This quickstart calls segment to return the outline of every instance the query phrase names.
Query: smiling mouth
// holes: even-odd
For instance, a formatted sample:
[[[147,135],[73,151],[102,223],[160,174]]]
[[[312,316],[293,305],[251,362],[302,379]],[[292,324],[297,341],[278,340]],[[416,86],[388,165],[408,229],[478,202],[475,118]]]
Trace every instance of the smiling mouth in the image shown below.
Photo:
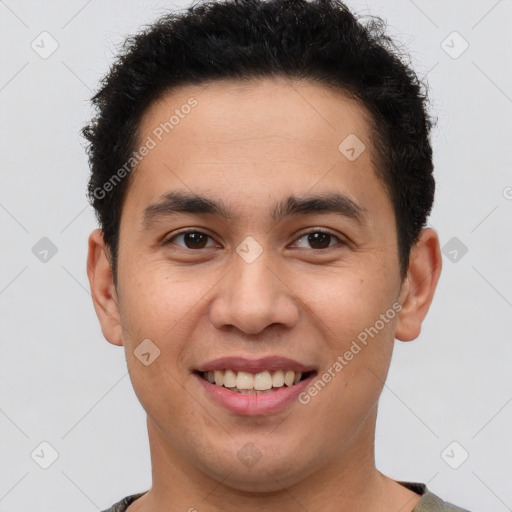
[[[315,371],[303,372],[297,372],[289,370],[263,371],[255,374],[243,371],[235,371],[228,369],[203,372],[196,372],[199,376],[213,385],[224,388],[235,393],[250,395],[258,395],[262,394],[273,393],[287,387],[292,387],[316,373]]]

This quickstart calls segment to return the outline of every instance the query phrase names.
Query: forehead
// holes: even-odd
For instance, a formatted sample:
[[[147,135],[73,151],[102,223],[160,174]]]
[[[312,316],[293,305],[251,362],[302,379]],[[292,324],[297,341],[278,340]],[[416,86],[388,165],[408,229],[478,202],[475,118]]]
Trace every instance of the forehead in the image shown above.
[[[149,107],[139,125],[137,147],[152,146],[133,173],[130,189],[135,188],[140,211],[149,202],[173,189],[180,189],[211,197],[229,197],[231,204],[238,202],[243,210],[262,213],[254,202],[254,196],[262,199],[279,196],[302,195],[308,191],[320,192],[338,188],[348,197],[364,202],[376,202],[375,193],[385,196],[385,190],[374,171],[377,159],[371,141],[371,116],[362,104],[346,95],[309,82],[277,78],[246,82],[225,80],[183,87],[170,91]]]
[[[283,143],[287,138],[296,141],[293,151],[303,149],[300,154],[318,161],[319,154],[327,150],[324,160],[329,159],[334,148],[337,157],[340,144],[349,134],[366,143],[367,157],[375,158],[370,142],[372,118],[361,102],[341,91],[337,91],[309,82],[276,77],[255,79],[251,81],[220,80],[198,85],[180,87],[165,94],[150,106],[142,117],[139,128],[139,135],[153,137],[157,143],[164,142],[175,149],[184,149],[195,143],[195,157],[210,152],[213,146],[228,143],[230,148],[224,148],[223,155],[247,155],[247,145],[242,143],[249,137],[252,148],[275,146],[283,152],[290,148]],[[184,156],[177,151],[176,156]]]

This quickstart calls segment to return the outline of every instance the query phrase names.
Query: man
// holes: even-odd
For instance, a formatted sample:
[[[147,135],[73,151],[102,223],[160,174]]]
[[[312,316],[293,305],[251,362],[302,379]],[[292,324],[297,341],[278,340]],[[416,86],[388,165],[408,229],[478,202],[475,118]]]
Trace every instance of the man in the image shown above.
[[[420,483],[396,481],[377,471],[373,455],[378,402],[389,368],[395,338],[407,342],[417,337],[432,300],[442,267],[437,232],[425,226],[433,201],[432,152],[428,137],[432,123],[425,110],[426,98],[413,71],[402,62],[377,21],[364,28],[340,1],[270,0],[229,0],[197,5],[182,13],[171,13],[130,39],[93,100],[99,113],[83,132],[87,140],[92,174],[88,190],[101,227],[90,235],[87,267],[94,304],[105,337],[110,343],[124,347],[132,385],[147,414],[153,481],[151,490],[126,497],[109,510],[118,512],[302,510],[411,512],[464,510],[445,502]]]

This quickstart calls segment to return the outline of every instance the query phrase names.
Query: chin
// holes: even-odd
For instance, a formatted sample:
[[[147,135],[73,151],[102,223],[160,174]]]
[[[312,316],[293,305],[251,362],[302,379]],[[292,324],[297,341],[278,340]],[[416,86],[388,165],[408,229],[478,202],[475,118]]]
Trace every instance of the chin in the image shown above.
[[[217,465],[211,468],[211,458],[207,466],[203,466],[203,471],[215,480],[232,489],[241,492],[266,494],[281,491],[285,488],[295,485],[309,476],[312,472],[312,465],[302,458],[297,458],[298,450],[291,448],[289,454],[282,453],[278,455],[277,450],[260,451],[248,442],[241,450],[235,451],[230,455],[225,452],[217,460]],[[218,468],[222,468],[221,473]]]
[[[258,471],[254,468],[247,471],[240,471],[231,473],[228,477],[221,481],[223,485],[241,493],[262,494],[269,494],[282,491],[283,489],[292,486],[302,480],[295,474],[290,473],[283,478],[283,474],[278,478],[274,476],[277,472],[273,472],[271,467],[267,468],[261,467]]]

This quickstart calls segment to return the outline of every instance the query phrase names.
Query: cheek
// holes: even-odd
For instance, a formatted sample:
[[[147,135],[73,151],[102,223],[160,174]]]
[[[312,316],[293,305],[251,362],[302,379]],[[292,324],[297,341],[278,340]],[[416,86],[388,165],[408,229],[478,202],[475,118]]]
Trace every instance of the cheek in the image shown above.
[[[126,359],[135,390],[140,400],[144,401],[139,392],[144,394],[144,389],[154,389],[165,388],[173,397],[179,390],[178,381],[182,382],[186,371],[183,357],[187,352],[198,325],[198,317],[202,312],[209,293],[215,284],[215,278],[212,274],[199,277],[197,272],[182,273],[178,276],[176,271],[171,273],[168,265],[160,263],[140,265],[144,272],[124,273],[120,295],[120,315]],[[145,359],[152,359],[157,355],[152,364],[146,368],[143,363],[141,353],[151,353]],[[154,398],[146,397],[152,402]]]
[[[341,350],[362,332],[378,323],[379,330],[384,336],[393,330],[394,320],[394,309],[387,315],[385,324],[381,326],[380,315],[385,314],[392,307],[393,297],[397,294],[397,290],[387,282],[378,279],[374,276],[361,277],[361,272],[347,271],[332,274],[322,279],[315,278],[308,286],[304,280],[302,295],[305,303],[310,308],[311,320],[319,326],[325,332],[327,339],[332,340],[332,348]]]
[[[180,363],[180,356],[188,338],[184,331],[187,327],[187,316],[195,299],[184,292],[183,285],[157,268],[149,265],[141,266],[145,272],[126,272],[122,276],[119,307],[127,367],[134,390],[142,406],[152,417],[162,415],[167,418],[173,417],[171,408],[183,407],[180,382],[183,377],[177,375],[176,370]]]
[[[138,338],[142,339],[149,338],[160,344],[167,343],[168,338],[172,338],[173,330],[186,320],[188,314],[200,298],[202,292],[190,288],[186,283],[181,282],[167,270],[159,266],[141,265],[145,272],[132,272],[123,277],[123,284],[120,296],[120,314],[123,331],[129,334],[132,342],[136,342]]]

